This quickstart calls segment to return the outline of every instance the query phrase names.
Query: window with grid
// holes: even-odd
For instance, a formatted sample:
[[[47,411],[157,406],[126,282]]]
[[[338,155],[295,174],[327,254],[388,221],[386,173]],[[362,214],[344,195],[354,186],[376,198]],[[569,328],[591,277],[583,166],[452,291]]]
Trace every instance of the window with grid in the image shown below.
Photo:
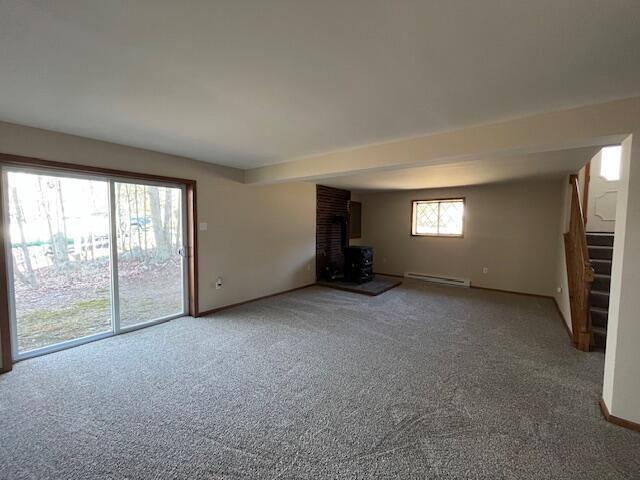
[[[447,199],[435,200],[413,201],[412,208],[412,235],[437,236],[463,236],[464,199],[459,199]]]

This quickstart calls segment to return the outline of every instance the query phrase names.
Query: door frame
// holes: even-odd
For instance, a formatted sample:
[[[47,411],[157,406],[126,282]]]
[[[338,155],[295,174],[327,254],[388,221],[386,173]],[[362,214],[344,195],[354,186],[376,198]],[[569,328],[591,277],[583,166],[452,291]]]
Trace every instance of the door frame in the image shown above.
[[[38,169],[78,176],[99,178],[103,180],[127,181],[131,182],[140,181],[149,183],[177,185],[185,187],[185,201],[182,210],[186,210],[184,219],[186,234],[185,239],[187,248],[185,266],[187,271],[185,301],[187,314],[194,317],[199,315],[198,306],[197,240],[196,180],[170,177],[77,164],[45,160],[37,158],[0,153],[0,166],[28,168],[34,172]],[[8,220],[5,216],[6,206],[6,195],[4,182],[0,182],[0,208],[2,212],[0,219],[0,240],[2,244],[0,251],[0,330],[2,353],[2,365],[0,373],[11,371],[13,363],[13,350],[11,328],[11,284],[9,274],[6,248],[8,233]],[[94,335],[57,344],[55,350],[69,347],[114,335],[115,331]],[[175,318],[183,315],[175,315],[119,330],[123,333],[132,331]],[[111,194],[112,182],[110,182],[110,207],[114,200]],[[43,348],[39,353],[45,353]]]

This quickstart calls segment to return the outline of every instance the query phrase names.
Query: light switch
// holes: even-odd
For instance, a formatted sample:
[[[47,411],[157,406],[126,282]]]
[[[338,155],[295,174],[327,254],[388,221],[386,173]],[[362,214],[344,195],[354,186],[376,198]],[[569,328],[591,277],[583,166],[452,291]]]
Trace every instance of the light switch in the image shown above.
[[[204,222],[201,222],[199,225],[199,230],[202,231],[207,231],[208,229],[208,223]]]

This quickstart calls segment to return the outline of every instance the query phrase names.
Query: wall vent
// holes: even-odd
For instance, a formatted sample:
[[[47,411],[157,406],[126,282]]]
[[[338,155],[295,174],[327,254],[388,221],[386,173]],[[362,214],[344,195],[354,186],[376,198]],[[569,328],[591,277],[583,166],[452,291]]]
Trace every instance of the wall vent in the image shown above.
[[[411,272],[405,272],[404,277],[409,278],[416,279],[433,283],[459,286],[464,287],[470,287],[470,280],[452,277],[433,276],[421,273]]]

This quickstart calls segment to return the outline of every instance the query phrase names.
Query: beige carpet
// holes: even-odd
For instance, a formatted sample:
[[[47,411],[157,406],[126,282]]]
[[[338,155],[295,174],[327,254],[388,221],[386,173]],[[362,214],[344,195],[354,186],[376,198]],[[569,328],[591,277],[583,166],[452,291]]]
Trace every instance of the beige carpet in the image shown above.
[[[606,423],[598,410],[603,368],[602,353],[585,354],[572,349],[552,301],[508,294],[408,282],[375,298],[315,287],[231,309],[205,319],[184,319],[17,364],[13,372],[0,377],[0,477],[4,479],[589,479],[628,479],[640,477],[640,435]]]

